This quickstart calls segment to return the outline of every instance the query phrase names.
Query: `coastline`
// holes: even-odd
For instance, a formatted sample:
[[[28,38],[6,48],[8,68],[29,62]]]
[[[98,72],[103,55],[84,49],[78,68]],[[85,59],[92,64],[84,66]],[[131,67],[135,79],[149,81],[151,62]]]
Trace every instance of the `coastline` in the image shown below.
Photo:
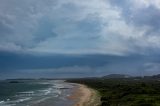
[[[75,103],[73,106],[99,106],[101,102],[100,101],[100,97],[97,91],[86,86],[87,85],[79,84],[75,84],[79,86],[72,92],[74,93],[67,98],[76,102]]]

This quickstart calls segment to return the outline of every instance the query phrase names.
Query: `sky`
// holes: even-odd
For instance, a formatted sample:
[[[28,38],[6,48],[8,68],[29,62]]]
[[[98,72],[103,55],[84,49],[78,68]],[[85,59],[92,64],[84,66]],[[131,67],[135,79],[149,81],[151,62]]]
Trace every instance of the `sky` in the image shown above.
[[[13,0],[0,0],[0,74],[0,78],[25,77],[76,77],[97,76],[101,76],[107,74],[118,73],[136,75],[151,75],[160,73],[159,69],[160,67],[159,55],[160,51],[160,1],[158,0],[84,0]]]

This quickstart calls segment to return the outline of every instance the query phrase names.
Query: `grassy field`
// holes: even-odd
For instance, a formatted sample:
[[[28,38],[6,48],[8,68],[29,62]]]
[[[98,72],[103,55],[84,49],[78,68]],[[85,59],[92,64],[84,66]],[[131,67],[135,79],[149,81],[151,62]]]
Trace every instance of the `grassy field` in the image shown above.
[[[78,83],[84,84],[96,90],[100,93],[101,97],[101,106],[160,106],[160,81],[151,79],[141,79],[129,78],[125,78],[117,79],[119,78],[113,79],[95,78],[86,78],[82,79],[72,79],[68,80],[69,82]]]

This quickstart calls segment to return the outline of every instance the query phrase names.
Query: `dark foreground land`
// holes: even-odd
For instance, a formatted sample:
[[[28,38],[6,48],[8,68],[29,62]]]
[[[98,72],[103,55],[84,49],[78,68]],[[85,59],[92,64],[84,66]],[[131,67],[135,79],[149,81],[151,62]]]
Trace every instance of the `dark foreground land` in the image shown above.
[[[99,92],[101,96],[101,102],[102,102],[101,106],[160,106],[160,81],[159,79],[145,78],[84,78],[82,79],[73,79],[67,80],[70,82],[84,84],[88,86],[89,87],[93,88]]]

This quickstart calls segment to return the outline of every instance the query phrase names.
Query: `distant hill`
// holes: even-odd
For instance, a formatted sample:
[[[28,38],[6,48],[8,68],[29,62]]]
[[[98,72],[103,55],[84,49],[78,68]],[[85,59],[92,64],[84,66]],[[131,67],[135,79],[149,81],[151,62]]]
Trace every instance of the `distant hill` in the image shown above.
[[[142,77],[145,79],[156,79],[157,80],[158,79],[159,81],[160,77],[160,74],[156,74],[158,75],[146,76]]]
[[[104,76],[101,78],[107,78],[105,79],[114,78],[130,78],[132,76],[121,74],[111,74],[109,75]]]
[[[136,78],[141,79],[141,78],[148,79],[160,79],[160,74],[155,75],[151,76],[146,76],[142,77],[140,76],[134,77],[129,75],[121,74],[111,74],[101,77],[105,79],[108,79],[112,78],[110,79],[117,78],[134,78],[138,79]]]
[[[160,79],[160,74],[156,74],[158,75],[153,75],[152,78],[156,79]]]

